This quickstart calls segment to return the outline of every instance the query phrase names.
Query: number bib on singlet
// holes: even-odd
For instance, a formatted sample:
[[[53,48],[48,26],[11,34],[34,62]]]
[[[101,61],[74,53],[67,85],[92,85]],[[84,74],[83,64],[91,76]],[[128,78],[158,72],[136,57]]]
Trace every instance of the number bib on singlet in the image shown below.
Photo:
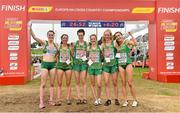
[[[59,62],[60,61],[61,62],[65,62],[69,60],[70,60],[70,55],[68,51],[61,51],[60,56]]]
[[[99,62],[100,57],[99,52],[90,52],[89,57],[92,61],[93,62]]]
[[[76,52],[76,59],[82,59],[85,55],[86,57],[86,51],[81,49],[77,49]]]
[[[118,53],[120,54],[118,59],[118,63],[123,64],[127,62],[127,54],[125,53]]]
[[[107,58],[114,59],[114,51],[111,49],[104,49],[104,57]]]

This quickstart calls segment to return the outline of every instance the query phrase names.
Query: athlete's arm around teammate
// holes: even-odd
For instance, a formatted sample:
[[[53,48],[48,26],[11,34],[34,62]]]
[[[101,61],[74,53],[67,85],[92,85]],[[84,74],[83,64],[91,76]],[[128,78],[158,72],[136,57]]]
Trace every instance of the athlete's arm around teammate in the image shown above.
[[[117,32],[114,34],[115,40],[115,46],[117,50],[116,56],[118,60],[119,75],[120,75],[122,83],[122,91],[124,102],[122,106],[126,107],[127,105],[128,107],[127,94],[127,90],[126,86],[127,82],[129,87],[130,88],[131,94],[132,95],[134,100],[132,106],[134,107],[138,105],[138,103],[136,99],[136,94],[135,89],[133,83],[133,72],[132,61],[130,57],[131,49],[132,51],[133,46],[135,46],[136,42],[135,38],[133,36],[131,40],[125,40],[122,33],[121,32]],[[129,33],[132,37],[132,34],[130,32]],[[128,80],[126,80],[127,77],[125,76],[128,76]]]
[[[118,86],[117,81],[118,83],[117,79],[118,81],[117,70],[118,72],[117,61],[115,57],[116,51],[116,50],[114,46],[112,34],[111,30],[108,29],[104,31],[103,38],[103,42],[101,46],[104,58],[103,67],[103,74],[105,82],[106,93],[107,99],[104,105],[107,106],[109,106],[111,104],[110,89],[110,83],[109,79],[112,78],[112,80],[114,88],[115,101],[115,105],[119,105],[118,94]]]

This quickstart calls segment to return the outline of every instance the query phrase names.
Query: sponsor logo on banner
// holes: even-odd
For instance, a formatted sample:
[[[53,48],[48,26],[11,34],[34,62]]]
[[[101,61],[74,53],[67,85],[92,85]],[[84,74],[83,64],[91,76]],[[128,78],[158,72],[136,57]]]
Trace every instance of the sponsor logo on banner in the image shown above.
[[[174,60],[174,53],[172,52],[166,52],[166,60]],[[166,46],[165,45],[165,47],[166,47]]]
[[[89,22],[88,27],[101,27],[101,22]]]
[[[169,66],[165,68],[168,70],[173,70],[174,68],[174,66]]]
[[[19,50],[19,46],[8,46],[8,50]]]
[[[23,22],[22,21],[17,19],[18,18],[13,19],[15,18],[10,18],[6,20],[5,21],[5,28],[10,30],[11,31],[21,31],[22,29],[22,24]]]
[[[147,14],[153,13],[155,9],[154,7],[137,7],[132,9],[132,13],[136,13]]]
[[[19,35],[17,34],[9,34],[8,36],[8,40],[19,40]]]
[[[18,53],[14,52],[11,52],[10,55],[11,57],[15,57],[18,56]]]
[[[19,45],[19,41],[10,41],[9,40],[8,45]]]
[[[165,46],[164,50],[167,51],[171,51],[175,50],[175,46]]]
[[[11,62],[9,66],[10,66],[10,70],[17,70],[18,68],[18,63],[16,62]]]
[[[159,7],[158,9],[158,13],[167,13],[165,14],[172,13],[180,13],[180,7]]]
[[[175,42],[173,41],[166,42],[168,41],[164,42],[165,47],[166,46],[170,46],[175,45]]]
[[[168,62],[167,61],[166,66],[174,66],[174,62]]]
[[[18,59],[18,57],[15,57],[11,56],[9,60],[13,60],[13,61]]]
[[[17,70],[19,68],[17,67],[10,67],[10,70]]]
[[[51,6],[33,6],[29,7],[29,8],[28,12],[37,13],[48,13],[52,11],[53,7]]]
[[[174,60],[174,57],[166,56],[166,60]]]
[[[12,62],[12,64],[11,62],[9,66],[12,67],[12,66],[17,67],[18,65],[18,63],[14,62]]]
[[[167,70],[171,70],[174,69],[174,62],[166,62],[166,68]]]
[[[177,31],[177,27],[178,23],[176,22],[168,21],[164,21],[166,22],[161,22],[161,29],[165,31],[166,32],[176,32]]]
[[[14,52],[10,52],[10,56],[9,54],[10,58],[8,59],[15,61],[13,60],[18,60],[18,53]]]
[[[26,7],[27,6],[21,5],[1,5],[0,8],[1,11],[14,11],[18,12],[21,11],[25,11]]]
[[[165,56],[169,57],[173,57],[174,55],[174,54],[169,52],[165,54],[167,55]]]
[[[164,41],[174,41],[175,39],[175,37],[173,36],[165,36],[164,39]]]
[[[169,70],[173,70],[174,68],[174,60],[173,62],[174,58],[174,53],[173,52],[175,49],[175,37],[172,35],[165,35],[164,38],[164,49],[166,52],[165,57],[166,55],[166,69]]]

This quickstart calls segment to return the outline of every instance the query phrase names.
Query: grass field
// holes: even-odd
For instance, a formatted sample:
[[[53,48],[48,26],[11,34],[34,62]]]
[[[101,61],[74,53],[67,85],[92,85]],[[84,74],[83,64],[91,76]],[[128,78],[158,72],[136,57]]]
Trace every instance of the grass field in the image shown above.
[[[76,105],[75,102],[76,92],[75,87],[74,76],[72,79],[72,98],[73,104],[70,106],[66,105],[65,101],[64,102],[61,106],[48,106],[42,111],[49,112],[66,112],[71,111],[76,112],[74,111],[89,112],[143,112],[180,112],[180,84],[168,83],[169,84],[143,79],[142,78],[142,73],[149,70],[146,68],[143,69],[139,68],[135,68],[134,71],[134,83],[136,87],[137,96],[138,100],[140,103],[138,107],[134,108],[130,106],[126,107],[126,108],[119,106],[114,105],[114,100],[111,106],[106,107],[102,105],[97,107],[93,105],[93,97],[90,88],[89,76],[87,79],[88,90],[88,104],[86,105]],[[0,86],[0,112],[5,112],[9,111],[18,112],[25,112],[29,111],[33,112],[37,112],[39,111],[38,107],[39,101],[39,92],[40,78],[37,79],[29,82],[25,85],[11,86]],[[45,98],[46,102],[47,103],[49,95],[49,89],[48,91],[49,83],[47,83]],[[104,81],[103,84],[103,88],[102,95],[103,103],[105,100],[105,94]],[[121,92],[120,87],[121,89],[120,76],[118,80],[119,84],[119,96],[121,100]],[[61,97],[65,100],[65,82],[64,80],[62,91],[63,89],[63,97]],[[128,96],[130,103],[132,102],[132,98],[128,92]],[[113,92],[113,87],[111,85],[111,92]],[[112,99],[114,97],[113,93],[111,95]]]
[[[32,55],[35,54],[33,55],[39,54],[43,54],[43,50],[41,48],[39,49],[31,49],[31,53]]]

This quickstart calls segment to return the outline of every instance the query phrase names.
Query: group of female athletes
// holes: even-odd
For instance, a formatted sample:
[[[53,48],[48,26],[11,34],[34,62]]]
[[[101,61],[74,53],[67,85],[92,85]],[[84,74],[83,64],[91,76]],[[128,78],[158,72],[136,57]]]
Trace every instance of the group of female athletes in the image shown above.
[[[118,76],[122,77],[121,78],[122,86],[122,91],[123,101],[122,106],[126,107],[129,104],[127,98],[127,89],[126,85],[128,84],[131,94],[133,97],[132,107],[136,107],[138,104],[136,97],[135,89],[133,83],[133,72],[132,61],[130,57],[135,47],[136,43],[135,39],[129,31],[129,34],[132,38],[129,40],[125,40],[121,32],[116,32],[113,36],[112,31],[108,29],[104,31],[102,39],[102,44],[98,46],[97,36],[94,34],[90,35],[90,42],[88,43],[84,40],[85,32],[82,28],[77,31],[78,40],[73,44],[68,44],[69,38],[67,34],[63,34],[60,38],[61,38],[61,44],[54,43],[55,32],[51,30],[47,32],[48,40],[42,40],[36,36],[30,27],[30,32],[33,39],[39,43],[44,46],[43,53],[43,58],[41,66],[41,74],[40,97],[40,102],[39,107],[40,109],[45,108],[44,99],[44,91],[46,83],[48,76],[50,77],[50,94],[49,105],[62,105],[62,98],[61,100],[63,75],[65,75],[66,83],[66,95],[67,93],[66,99],[67,105],[72,105],[71,98],[71,79],[72,75],[75,77],[77,96],[76,104],[87,104],[87,90],[86,79],[88,73],[90,80],[92,93],[95,100],[94,105],[102,105],[101,97],[102,83],[102,79],[104,79],[105,86],[106,92],[106,100],[104,104],[105,106],[109,106],[111,104],[110,79],[111,79],[113,84],[114,90],[115,102],[114,100],[115,105],[120,105],[118,94]],[[58,98],[54,99],[54,87],[55,81],[56,79],[58,84],[57,87],[57,97]],[[80,82],[82,82],[83,96],[80,95]],[[97,83],[97,91],[95,85],[95,80]]]

